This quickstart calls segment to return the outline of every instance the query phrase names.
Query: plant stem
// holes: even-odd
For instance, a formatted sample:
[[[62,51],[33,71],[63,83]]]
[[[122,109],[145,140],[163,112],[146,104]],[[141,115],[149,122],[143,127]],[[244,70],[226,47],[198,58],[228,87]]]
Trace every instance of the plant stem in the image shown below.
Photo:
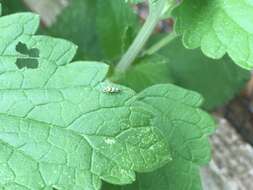
[[[155,53],[164,47],[174,39],[178,36],[177,35],[176,32],[172,31],[174,32],[168,34],[167,36],[163,38],[159,41],[153,45],[142,54],[144,55],[151,55]]]
[[[149,11],[150,11],[149,15],[147,19],[137,36],[132,44],[125,54],[124,54],[122,58],[118,64],[115,69],[116,72],[124,72],[129,68],[140,52],[144,46],[154,30],[160,18],[164,8],[165,2],[165,0],[159,0],[155,6],[155,11],[152,4],[149,4]]]

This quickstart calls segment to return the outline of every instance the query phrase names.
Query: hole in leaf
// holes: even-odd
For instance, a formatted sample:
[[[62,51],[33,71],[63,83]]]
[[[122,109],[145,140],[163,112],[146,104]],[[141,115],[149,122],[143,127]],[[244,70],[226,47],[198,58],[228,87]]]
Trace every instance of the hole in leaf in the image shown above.
[[[16,46],[16,51],[24,55],[24,57],[20,58],[18,58],[15,64],[20,69],[25,68],[25,67],[30,69],[34,69],[38,68],[39,63],[37,59],[39,56],[39,50],[37,48],[33,48],[29,49],[28,48],[26,45],[26,44],[19,42]]]

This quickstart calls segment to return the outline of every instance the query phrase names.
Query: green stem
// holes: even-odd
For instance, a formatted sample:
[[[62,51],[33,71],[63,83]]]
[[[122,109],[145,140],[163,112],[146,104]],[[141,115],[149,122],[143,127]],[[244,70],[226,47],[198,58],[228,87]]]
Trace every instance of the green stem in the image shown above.
[[[169,33],[167,36],[163,38],[159,41],[153,45],[142,54],[144,55],[151,55],[155,53],[164,47],[174,39],[177,37],[177,36],[176,32],[171,32],[173,33]]]
[[[150,3],[149,8],[150,13],[146,21],[137,36],[132,44],[125,54],[124,54],[122,58],[118,64],[115,69],[116,72],[124,72],[129,68],[140,52],[144,46],[154,30],[158,22],[159,21],[165,5],[166,0],[158,0],[158,1],[154,3]]]

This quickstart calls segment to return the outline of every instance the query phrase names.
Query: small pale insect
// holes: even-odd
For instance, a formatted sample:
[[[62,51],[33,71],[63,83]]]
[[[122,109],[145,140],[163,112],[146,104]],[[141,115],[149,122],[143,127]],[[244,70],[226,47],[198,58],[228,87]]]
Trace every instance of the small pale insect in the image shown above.
[[[103,91],[105,93],[111,93],[109,94],[115,93],[119,93],[121,90],[119,88],[110,86],[108,86],[104,88]]]

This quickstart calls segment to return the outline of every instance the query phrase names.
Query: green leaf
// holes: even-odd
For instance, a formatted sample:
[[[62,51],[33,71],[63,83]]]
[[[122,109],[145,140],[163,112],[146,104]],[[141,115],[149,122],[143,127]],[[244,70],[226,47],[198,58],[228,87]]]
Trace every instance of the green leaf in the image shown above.
[[[150,172],[163,166],[173,158],[173,162],[183,159],[191,163],[200,164],[206,163],[209,159],[210,150],[207,137],[214,129],[212,118],[198,108],[202,101],[201,96],[197,93],[167,84],[153,86],[137,94],[129,88],[111,83],[106,80],[108,66],[102,63],[87,61],[80,61],[69,64],[76,52],[76,46],[67,41],[44,36],[34,36],[39,24],[39,17],[30,13],[23,13],[2,17],[0,19],[0,127],[0,189],[31,190],[65,189],[70,190],[100,190],[102,180],[110,183],[122,185],[132,183],[135,179],[135,172],[143,173]],[[177,166],[173,163],[172,168]]]
[[[22,1],[10,0],[0,0],[0,4],[1,2],[3,6],[3,15],[14,13],[25,11],[28,9],[24,6],[24,5]],[[1,12],[0,14],[1,16]]]
[[[199,168],[197,165],[178,158],[177,160],[174,160],[164,167],[155,171],[155,172],[144,174],[138,174],[136,183],[130,185],[122,186],[118,186],[105,183],[104,182],[102,190],[157,190],[155,189],[164,190],[202,190],[200,177],[199,172]]]
[[[204,112],[203,112],[198,108],[202,101],[202,97],[193,92],[176,87],[172,85],[168,88],[169,85],[156,85],[145,90],[138,95],[136,106],[141,107],[143,103],[150,105],[149,109],[156,114],[156,119],[153,121],[158,125],[156,125],[165,135],[172,151],[172,155],[173,161],[168,163],[166,166],[154,172],[146,174],[138,174],[137,180],[135,184],[128,186],[122,187],[123,190],[152,190],[156,189],[163,190],[172,190],[201,189],[201,182],[200,182],[198,169],[201,165],[206,164],[210,160],[211,154],[210,146],[208,142],[208,135],[213,132],[214,128],[213,120]],[[111,190],[110,185],[105,185],[103,190]]]
[[[210,110],[222,105],[234,97],[243,88],[250,77],[250,72],[241,68],[233,63],[233,62],[227,55],[221,59],[217,60],[210,59],[204,56],[199,49],[193,50],[188,50],[184,48],[179,38],[177,38],[171,42],[159,52],[161,54],[167,57],[168,61],[167,61],[170,72],[171,72],[170,77],[174,79],[175,84],[183,87],[189,89],[196,91],[203,95],[205,100],[203,106],[206,109]]]
[[[199,168],[196,164],[192,163],[189,162],[179,158],[175,159],[177,160],[174,160],[164,167],[152,173],[139,175],[137,181],[134,185],[130,185],[124,190],[153,190],[157,189],[162,190],[202,190],[201,181],[199,173]],[[138,188],[134,187],[136,186],[140,187]]]
[[[140,23],[138,22],[138,18],[133,9],[126,3],[122,0],[77,0],[71,1],[70,5],[59,15],[56,23],[46,31],[46,33],[57,37],[61,37],[70,40],[78,45],[79,49],[76,58],[80,58],[96,60],[105,60],[109,62],[112,62],[120,58],[120,57],[126,50],[134,38],[139,28]]]
[[[205,112],[199,109],[199,106],[203,103],[203,98],[199,94],[173,85],[165,84],[151,86],[137,95],[137,100],[135,104],[136,107],[141,107],[144,103],[149,105],[149,110],[152,110],[153,114],[156,116],[153,124],[160,129],[167,138],[169,144],[173,151],[173,156],[178,156],[198,164],[204,164],[208,162],[210,158],[210,150],[208,140],[208,135],[214,131],[214,123],[212,118]]]
[[[99,45],[98,39],[98,35],[96,29],[96,0],[75,0],[70,2],[69,6],[65,8],[57,18],[57,22],[52,26],[45,31],[42,32],[55,37],[60,37],[71,41],[77,44],[79,48],[77,53],[76,58],[99,60],[102,55]]]
[[[133,66],[123,74],[124,73],[117,74],[116,72],[112,78],[112,80],[118,83],[122,84],[131,88],[138,92],[146,88],[156,84],[171,83],[174,81],[170,78],[171,74],[168,67],[167,63],[168,61],[165,57],[156,55],[151,55],[153,56],[148,56],[136,61],[135,65]]]
[[[99,190],[101,185],[101,180],[117,184],[126,184],[135,181],[135,172],[147,172],[162,166],[170,160],[170,151],[162,133],[151,123],[155,116],[145,105],[140,108],[135,108],[136,97],[135,92],[122,86],[117,86],[122,92],[112,94],[104,92],[105,87],[114,85],[105,80],[108,69],[107,65],[95,62],[76,62],[68,65],[76,51],[76,46],[67,41],[44,36],[33,36],[39,24],[38,16],[28,13],[23,13],[0,18],[1,37],[0,42],[0,116],[0,188],[17,190],[68,189]],[[22,68],[17,64],[22,63]]]
[[[97,29],[99,36],[99,40],[104,57],[102,58],[109,60],[118,60],[125,52],[128,48],[131,43],[134,39],[139,29],[140,25],[137,14],[135,14],[133,9],[126,3],[122,0],[97,0],[97,17],[96,21],[97,25]]]
[[[246,69],[253,69],[253,55],[252,51],[253,45],[253,5],[251,1],[247,0],[186,0],[175,10],[175,15],[177,19],[176,28],[177,32],[183,35],[183,40],[185,47],[193,49],[194,48],[201,47],[204,54],[212,58],[218,59],[222,57],[227,53],[238,65]]]

